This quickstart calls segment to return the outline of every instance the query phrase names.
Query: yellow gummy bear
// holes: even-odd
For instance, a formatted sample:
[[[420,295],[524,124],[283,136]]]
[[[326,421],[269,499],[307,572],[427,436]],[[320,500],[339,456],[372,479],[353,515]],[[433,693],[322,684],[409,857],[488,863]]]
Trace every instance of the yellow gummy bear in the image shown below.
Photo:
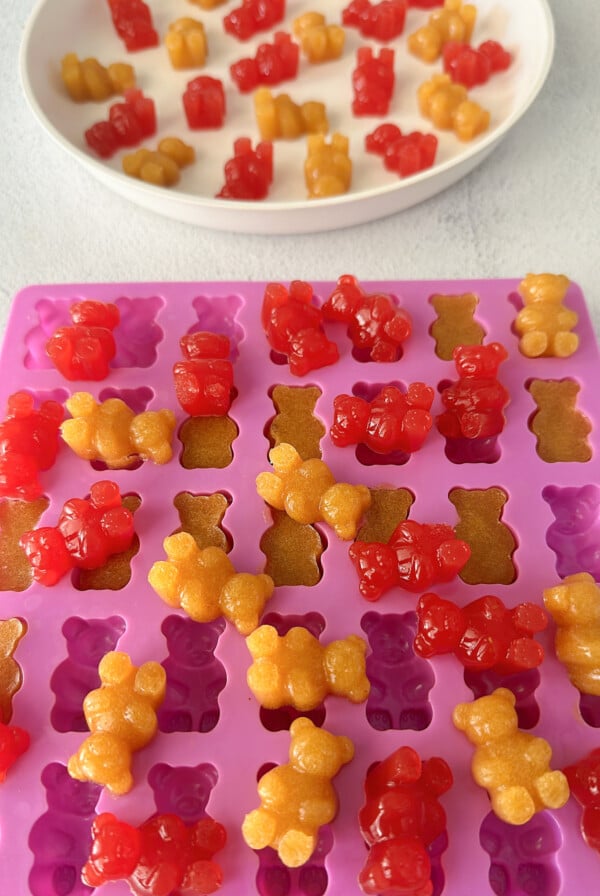
[[[90,100],[101,101],[135,86],[136,81],[133,67],[125,63],[114,63],[106,67],[93,57],[80,60],[75,53],[69,53],[64,56],[61,63],[61,74],[63,82],[71,98],[79,102]]]
[[[198,68],[204,66],[208,53],[206,34],[202,22],[189,17],[182,17],[170,23],[165,39],[165,43],[172,67],[178,70],[190,68]]]
[[[417,94],[421,114],[432,121],[435,126],[443,130],[453,130],[460,139],[466,141],[470,140],[487,129],[490,121],[490,113],[474,102],[468,99],[468,95],[465,87],[452,81],[448,74],[437,74],[420,86]]]
[[[444,46],[448,42],[469,43],[475,23],[477,14],[476,6],[470,4],[466,4],[461,0],[445,0],[444,7],[431,13],[428,23],[409,35],[407,43],[410,52],[425,62],[431,63],[437,60],[441,54]]]
[[[307,12],[295,18],[292,24],[292,30],[295,37],[299,40],[303,53],[311,64],[328,61],[339,58],[342,54],[345,41],[345,31],[341,26],[328,24],[322,14],[315,12]]]
[[[276,139],[294,139],[304,134],[326,133],[329,127],[325,105],[317,101],[308,101],[301,104],[295,103],[286,92],[275,97],[267,87],[261,87],[255,92],[253,100],[256,122],[262,140],[270,141]]]
[[[555,640],[555,646],[557,657],[565,666],[572,684],[583,694],[600,695],[600,588],[590,573],[583,572],[566,576],[562,583],[547,589],[543,593],[544,603],[556,623],[557,629]]]
[[[527,274],[519,286],[518,291],[524,302],[524,308],[518,312],[515,322],[515,328],[520,337],[519,347],[522,354],[528,357],[569,357],[577,350],[579,343],[578,335],[572,332],[578,321],[578,314],[563,304],[563,299],[570,285],[570,281],[565,275],[543,274]]]

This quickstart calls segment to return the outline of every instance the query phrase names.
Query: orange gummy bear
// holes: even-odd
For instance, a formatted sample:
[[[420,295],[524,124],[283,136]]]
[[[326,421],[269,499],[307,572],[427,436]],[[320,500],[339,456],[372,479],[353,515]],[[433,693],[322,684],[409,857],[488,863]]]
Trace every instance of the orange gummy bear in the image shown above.
[[[351,540],[355,538],[363,514],[370,506],[371,496],[367,486],[337,483],[329,468],[322,460],[315,458],[304,461],[294,447],[286,443],[282,443],[269,451],[269,458],[273,466],[273,472],[260,473],[256,481],[258,494],[271,506],[279,510],[284,510],[295,521],[306,525],[323,521],[329,524],[342,540]]]
[[[600,696],[600,587],[596,584],[592,575],[586,572],[567,575],[561,583],[543,591],[544,604],[556,623],[555,649],[559,661],[565,665],[571,682],[583,694]]]
[[[544,739],[519,730],[515,695],[507,688],[498,688],[492,694],[456,706],[453,713],[453,722],[458,729],[464,732],[469,740],[476,747],[471,767],[474,781],[488,791],[495,814],[508,824],[521,825],[530,820],[535,813],[545,808],[560,808],[568,801],[569,789],[566,777],[561,771],[549,769],[552,751],[548,742]]]
[[[515,328],[520,337],[519,348],[522,354],[528,357],[568,357],[577,350],[579,343],[578,335],[571,332],[578,322],[578,315],[562,303],[571,281],[564,275],[529,273],[517,288],[525,307],[518,312],[515,322]]]
[[[90,735],[68,761],[68,773],[75,779],[103,785],[114,795],[126,794],[133,785],[131,770],[132,754],[147,745],[154,737],[157,731],[156,711],[164,699],[166,688],[166,672],[158,662],[147,662],[138,668],[134,666],[126,652],[111,651],[103,657],[98,668],[101,684],[99,688],[88,693],[84,700],[83,708]]]
[[[305,716],[294,721],[290,727],[289,763],[275,767],[260,778],[258,788],[261,806],[247,814],[243,822],[242,833],[247,844],[253,849],[262,849],[269,846],[277,850],[280,860],[288,867],[299,867],[309,859],[315,849],[319,827],[333,821],[338,809],[337,795],[330,780],[353,758],[354,748],[351,740],[344,736],[335,736],[324,729],[318,728]]]
[[[305,181],[309,198],[322,198],[339,195],[347,192],[350,187],[352,176],[352,162],[349,155],[349,138],[339,133],[334,133],[328,143],[323,135],[312,135],[307,138],[307,155],[304,167]]]
[[[295,103],[286,92],[275,97],[267,87],[261,87],[255,92],[253,101],[256,120],[261,140],[266,141],[277,139],[294,139],[306,133],[311,134],[326,133],[329,127],[325,105],[317,101],[308,101],[301,104]]]
[[[160,597],[170,606],[180,608],[191,618],[198,622],[210,622],[222,615],[232,623],[242,635],[248,635],[256,628],[266,603],[274,592],[274,583],[270,576],[263,574],[237,573],[227,555],[220,547],[209,547],[200,549],[191,535],[185,531],[165,538],[163,544],[168,560],[154,563],[148,575],[148,581]]]
[[[460,84],[453,82],[448,74],[436,74],[430,80],[423,83],[418,90],[418,100],[421,113],[437,127],[443,130],[453,130],[462,141],[470,140],[487,129],[490,121],[490,113],[478,104],[468,99],[466,88]]]
[[[477,13],[476,7],[471,4],[466,4],[461,0],[445,0],[444,7],[432,13],[426,25],[409,35],[407,44],[410,52],[425,62],[431,63],[439,58],[446,43],[451,41],[465,44],[469,44],[476,19]]]
[[[190,17],[182,17],[170,23],[165,38],[165,44],[172,67],[177,70],[192,68],[198,68],[204,66],[208,53],[207,41],[203,23]]]
[[[91,461],[102,461],[111,469],[120,469],[128,467],[137,459],[150,460],[158,464],[165,464],[172,459],[171,442],[176,424],[176,417],[171,410],[147,411],[136,415],[122,399],[111,398],[99,404],[88,392],[76,392],[66,402],[66,406],[72,417],[61,424],[61,432],[63,439],[80,458]]]
[[[294,19],[292,26],[293,33],[299,42],[303,53],[307,58],[309,63],[318,63],[339,58],[342,54],[345,41],[345,31],[341,26],[326,23],[325,16],[320,13],[312,11],[303,14]]]
[[[180,169],[195,161],[195,150],[179,138],[173,137],[165,137],[159,142],[157,151],[153,151],[146,148],[141,148],[132,153],[125,155],[122,160],[122,166],[125,174],[158,186],[173,186],[180,180]]]
[[[360,637],[355,635],[323,645],[304,627],[292,627],[284,637],[279,636],[276,629],[269,625],[261,625],[245,640],[254,662],[247,671],[247,682],[254,695],[262,706],[269,709],[291,706],[300,711],[305,712],[317,708],[329,694],[344,697],[355,703],[363,702],[369,694],[370,686],[365,667],[366,642]]]
[[[136,82],[134,69],[131,65],[124,63],[114,63],[106,67],[93,57],[80,60],[75,53],[69,53],[64,56],[61,63],[61,76],[64,84],[71,98],[78,102],[89,100],[102,101],[116,94],[123,94],[127,89],[134,88]]]

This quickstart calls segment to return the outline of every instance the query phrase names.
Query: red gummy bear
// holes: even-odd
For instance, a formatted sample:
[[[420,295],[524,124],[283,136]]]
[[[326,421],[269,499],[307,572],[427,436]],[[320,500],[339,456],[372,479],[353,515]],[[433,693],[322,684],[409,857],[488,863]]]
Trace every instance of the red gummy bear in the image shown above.
[[[481,345],[459,346],[454,349],[453,355],[459,380],[444,389],[441,394],[442,403],[446,410],[436,418],[436,424],[440,433],[447,439],[485,439],[499,434],[503,430],[505,422],[503,411],[509,400],[509,394],[496,377],[500,365],[508,356],[506,349],[499,343],[495,342],[485,346]]]
[[[267,141],[259,142],[254,150],[250,138],[238,138],[234,143],[234,156],[226,162],[224,167],[225,183],[216,198],[247,200],[260,200],[267,196],[273,177],[273,148],[272,143]]]
[[[348,323],[348,335],[356,349],[366,352],[370,360],[380,362],[390,362],[398,360],[400,356],[402,343],[410,336],[412,329],[411,319],[407,312],[395,305],[390,296],[380,293],[369,295],[362,288],[355,277],[351,275],[343,275],[338,280],[335,289],[324,304],[322,310],[324,319]]]
[[[350,4],[342,10],[342,24],[348,26],[357,28],[362,36],[384,42],[392,40],[400,35],[404,28],[407,5],[406,0],[382,0],[378,3],[372,3],[368,0],[351,0]]]
[[[248,39],[258,32],[268,30],[281,21],[285,13],[285,0],[242,0],[242,5],[226,15],[223,20],[224,30],[231,35],[243,41]]]
[[[418,627],[413,650],[420,656],[426,658],[452,652],[466,669],[480,671],[491,670],[501,675],[509,675],[535,668],[541,664],[544,656],[543,647],[532,638],[536,633],[544,630],[547,625],[547,615],[543,608],[531,603],[522,603],[508,610],[500,599],[490,594],[469,603],[463,608],[432,593],[422,595],[417,605]]]
[[[330,434],[333,443],[339,447],[362,444],[377,454],[387,454],[398,451],[412,453],[421,447],[432,425],[430,410],[434,395],[433,389],[422,383],[412,383],[405,393],[393,385],[385,386],[372,401],[349,395],[339,395],[334,400],[334,419]]]
[[[28,392],[20,391],[10,396],[7,405],[7,416],[0,424],[0,497],[16,498],[28,501],[39,497],[42,491],[38,476],[39,471],[49,470],[55,462],[59,444],[59,428],[65,412],[58,402],[50,400],[43,401],[38,410],[34,408],[35,400]]]
[[[322,326],[323,312],[313,304],[313,290],[311,284],[297,280],[290,283],[289,290],[281,284],[271,283],[267,285],[263,300],[261,321],[269,343],[274,352],[287,356],[290,372],[295,375],[302,376],[312,370],[335,363],[339,358],[339,352],[336,344],[328,340]]]
[[[224,88],[221,80],[208,76],[199,76],[188,82],[186,89],[183,94],[183,104],[188,126],[192,129],[199,129],[220,128],[223,124],[226,109]]]
[[[488,81],[491,74],[509,68],[512,59],[511,54],[507,51],[497,41],[487,41],[481,44],[478,49],[467,44],[450,41],[443,46],[443,59],[444,69],[451,77],[453,81],[460,83],[469,88],[484,84]]]
[[[398,525],[387,543],[355,541],[348,552],[359,576],[359,590],[366,600],[376,601],[388,590],[396,585],[408,591],[418,593],[432,587],[434,583],[449,582],[455,577],[469,559],[471,551],[467,543],[456,538],[452,527],[442,524],[422,524],[407,519]]]
[[[383,158],[385,168],[391,171],[395,171],[400,177],[407,177],[431,167],[434,163],[438,145],[438,138],[432,134],[426,134],[416,131],[403,135],[399,127],[390,123],[386,123],[379,126],[365,138],[365,150]]]
[[[571,793],[583,807],[581,826],[583,837],[588,845],[600,853],[600,746],[576,763],[563,769],[568,781]]]
[[[49,357],[61,374],[68,380],[102,380],[108,375],[110,362],[116,354],[116,347],[112,330],[119,324],[120,316],[117,305],[91,301],[82,301],[71,306],[70,310],[73,326],[58,328],[50,338],[46,346],[46,351]]]
[[[0,719],[0,783],[6,779],[7,772],[20,756],[26,752],[30,745],[30,737],[27,731],[22,728],[5,724]]]
[[[110,158],[118,149],[137,146],[144,138],[153,135],[156,131],[156,114],[154,100],[144,96],[141,90],[134,88],[130,88],[124,92],[124,101],[113,104],[110,108],[108,120],[98,122],[85,131],[85,138],[88,145],[94,152],[102,158]]]
[[[357,51],[357,65],[352,74],[352,81],[354,96],[352,104],[353,115],[383,115],[387,114],[393,93],[395,80],[394,67],[394,50],[389,48],[381,48],[378,57],[374,55],[372,48],[368,47],[360,47]]]
[[[226,336],[205,332],[198,332],[181,337],[180,346],[186,360],[176,363],[173,368],[175,392],[178,401],[183,410],[192,417],[205,416],[225,416],[231,406],[233,385],[233,366],[229,360],[230,350],[230,341]]]
[[[294,42],[289,34],[282,32],[275,32],[273,44],[265,43],[259,45],[254,58],[245,58],[233,63],[230,67],[231,78],[242,93],[250,92],[260,85],[276,85],[286,80],[296,78],[299,61],[299,45]]]
[[[133,514],[123,505],[118,486],[112,481],[98,481],[91,486],[89,499],[72,498],[64,504],[56,527],[42,527],[25,533],[21,536],[20,543],[32,567],[34,580],[48,586],[54,585],[73,568],[92,570],[104,565],[111,555],[123,552],[129,548],[134,536]]]
[[[93,821],[91,854],[82,871],[82,881],[90,887],[98,887],[107,882],[123,880],[127,882],[134,896],[167,896],[179,888],[199,894],[214,893],[222,884],[222,871],[212,856],[225,845],[226,833],[223,826],[208,816],[189,827],[177,816],[172,814],[155,815],[137,828],[118,820],[112,813],[102,813]]]
[[[370,769],[365,780],[366,803],[359,812],[359,826],[370,851],[359,877],[360,888],[369,896],[380,894],[387,896],[431,896],[433,889],[431,878],[431,863],[426,848],[446,831],[446,815],[438,797],[449,790],[453,782],[451,770],[443,759],[435,757],[423,762],[412,748],[406,746],[399,748],[387,758]]]
[[[108,0],[114,26],[119,36],[123,40],[128,51],[133,51],[155,46],[159,44],[159,37],[153,26],[150,9],[143,0]]]

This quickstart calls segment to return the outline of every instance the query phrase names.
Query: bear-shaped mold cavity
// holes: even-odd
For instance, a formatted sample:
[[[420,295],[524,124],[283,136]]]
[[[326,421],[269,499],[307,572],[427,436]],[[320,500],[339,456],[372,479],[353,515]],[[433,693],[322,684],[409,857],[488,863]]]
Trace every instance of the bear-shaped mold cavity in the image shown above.
[[[288,868],[282,863],[274,849],[267,847],[258,851],[259,867],[256,877],[256,887],[260,896],[323,896],[327,889],[329,881],[326,866],[326,858],[333,846],[334,839],[331,827],[326,825],[319,830],[316,847],[310,859],[300,868]]]
[[[511,529],[502,521],[503,509],[508,500],[507,492],[497,486],[484,489],[465,489],[457,487],[451,490],[448,497],[457,510],[459,520],[454,529],[456,537],[467,542],[471,550],[471,556],[459,574],[461,579],[468,584],[511,584],[517,579],[517,569],[513,561],[513,555],[517,547],[517,541]]]
[[[104,565],[96,569],[89,570],[85,569],[75,569],[72,574],[72,581],[75,588],[80,591],[93,590],[120,590],[126,587],[132,576],[131,561],[139,551],[140,543],[136,533],[127,551],[111,556]],[[142,504],[139,494],[123,495],[123,505],[134,514]]]
[[[275,415],[265,426],[265,435],[269,442],[271,448],[283,443],[292,444],[304,461],[310,458],[321,458],[320,443],[327,429],[314,413],[316,404],[322,393],[321,389],[315,385],[299,386],[280,385],[273,386],[269,393],[276,411]]]
[[[165,763],[159,763],[151,768],[148,775],[148,782],[153,792],[156,809],[159,814],[174,814],[180,817],[186,825],[191,825],[207,816],[207,806],[212,792],[218,781],[218,770],[210,763],[202,763],[196,766],[170,766]]]
[[[7,501],[0,501],[0,591],[12,591],[21,592],[28,588],[32,581],[32,569],[24,550],[20,547],[19,540],[24,533],[35,529],[40,519],[49,506],[48,498],[41,497],[32,501],[13,500]]]
[[[231,534],[221,525],[226,512],[232,502],[231,496],[220,492],[198,495],[187,492],[180,492],[173,500],[174,505],[178,512],[181,525],[173,534],[183,531],[187,532],[193,536],[199,548],[203,549],[210,546],[217,547],[228,553],[234,544]]]
[[[197,316],[197,322],[188,330],[189,334],[201,331],[206,331],[226,336],[230,340],[231,348],[231,360],[235,361],[239,354],[239,345],[244,337],[244,330],[237,321],[238,314],[243,305],[243,299],[235,294],[226,296],[200,296],[194,299],[192,304]]]
[[[34,823],[29,833],[28,844],[34,858],[29,877],[29,892],[34,896],[88,896],[92,891],[81,880],[81,871],[89,855],[91,844],[91,824],[95,817],[95,811],[102,789],[99,785],[75,780],[69,774],[65,766],[56,761],[45,767],[40,778],[45,789],[48,809]]]
[[[148,368],[157,361],[157,347],[164,337],[164,332],[156,322],[156,317],[164,305],[164,301],[158,297],[136,298],[121,297],[115,301],[120,313],[120,321],[114,332],[116,345],[116,355],[110,366],[114,368]]]
[[[69,617],[62,626],[62,633],[66,641],[67,658],[58,665],[52,675],[50,682],[51,689],[55,695],[55,700],[50,717],[52,726],[59,732],[84,732],[88,730],[83,711],[83,700],[90,691],[100,686],[98,666],[103,656],[110,651],[115,649],[126,628],[125,620],[119,616],[112,616],[105,619],[86,619],[79,617]]]
[[[539,457],[547,463],[564,462],[588,462],[592,456],[592,450],[588,438],[592,430],[592,423],[577,407],[577,396],[580,390],[579,384],[572,379],[556,380],[546,380],[534,379],[527,383],[527,388],[537,407],[528,420],[529,429],[536,437],[536,450]]]
[[[562,844],[562,838],[558,824],[549,812],[544,811],[537,814],[529,821],[522,825],[513,825],[502,821],[492,811],[487,815],[480,828],[480,844],[490,857],[489,883],[496,896],[557,896],[561,886],[561,877],[557,862],[557,854]]]
[[[389,488],[379,487],[370,489],[371,502],[369,507],[365,513],[363,523],[357,534],[357,541],[387,543],[399,523],[407,519],[410,508],[414,502],[414,495],[407,488]]]
[[[428,331],[435,341],[435,353],[441,360],[452,360],[453,350],[460,345],[481,345],[487,332],[474,316],[479,300],[475,294],[471,293],[457,295],[434,294],[428,300],[438,315]]]
[[[134,388],[125,388],[107,387],[102,389],[99,394],[98,401],[102,402],[112,398],[117,398],[125,402],[135,414],[142,413],[147,409],[155,394],[153,389],[145,386]]]
[[[179,438],[183,447],[180,457],[180,463],[186,469],[222,469],[229,466],[234,460],[233,444],[238,435],[239,430],[236,424],[229,416],[191,417],[184,421],[179,431]]]
[[[266,529],[260,540],[260,548],[266,558],[265,571],[273,579],[275,586],[288,585],[299,585],[314,586],[321,580],[323,573],[321,562],[321,556],[327,547],[327,541],[321,531],[309,524],[301,524],[291,519],[286,512],[271,508],[272,525]]]
[[[260,707],[259,715],[262,724],[267,730],[272,731],[288,730],[293,721],[300,716],[306,716],[319,728],[325,723],[326,715],[326,705],[322,704],[315,709],[307,712],[301,712],[290,706],[281,707],[277,709],[268,709]],[[319,613],[311,612],[304,614],[283,616],[276,613],[267,613],[260,624],[273,626],[281,638],[293,627],[300,626],[308,630],[314,637],[319,638],[326,626],[325,620]]]
[[[503,687],[512,691],[516,699],[515,709],[517,713],[519,727],[525,730],[533,728],[538,723],[540,716],[540,708],[536,698],[535,693],[540,683],[540,671],[536,668],[509,675],[500,675],[492,670],[478,671],[465,669],[464,676],[465,683],[473,693],[475,699],[491,694],[496,688]]]
[[[25,369],[52,369],[53,365],[46,351],[46,345],[50,336],[60,327],[72,325],[69,309],[73,302],[66,299],[42,299],[34,306],[38,316],[38,323],[25,336],[26,351],[24,361]]]
[[[416,656],[412,647],[417,629],[417,614],[411,611],[403,614],[380,614],[372,611],[362,616],[361,627],[368,637],[371,652],[367,657],[366,664],[367,676],[371,684],[371,690],[366,706],[366,714],[369,724],[376,730],[424,730],[431,722],[434,713],[428,695],[436,680],[432,666],[429,661]]]
[[[162,732],[191,731],[205,732],[212,731],[217,725],[220,716],[219,695],[226,685],[227,675],[224,667],[215,654],[219,639],[225,629],[225,621],[222,617],[210,623],[201,623],[175,615],[166,618],[161,625],[161,631],[165,637],[169,653],[162,665],[166,672],[167,682],[165,698],[157,714],[159,727]]]
[[[543,489],[542,497],[549,504],[555,519],[546,532],[546,542],[556,556],[556,572],[562,578],[580,572],[589,572],[596,581],[600,581],[600,486],[595,483],[581,486],[565,487],[550,485]]]

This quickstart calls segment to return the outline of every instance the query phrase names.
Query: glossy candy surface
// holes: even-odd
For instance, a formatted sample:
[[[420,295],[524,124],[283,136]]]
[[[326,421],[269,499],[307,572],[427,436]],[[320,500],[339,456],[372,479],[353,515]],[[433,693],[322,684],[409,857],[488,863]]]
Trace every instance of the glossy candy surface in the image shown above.
[[[110,361],[115,357],[116,351],[115,340],[112,332],[119,323],[120,315],[117,305],[88,300],[76,303],[69,308],[73,326],[58,327],[46,343],[46,353],[54,365],[67,380],[102,380],[108,375]]]
[[[382,48],[376,55],[370,47],[360,47],[357,51],[356,66],[352,73],[352,82],[353,92],[352,111],[354,115],[383,115],[387,114],[394,90],[395,81],[394,64],[394,50],[390,48]]]
[[[247,40],[257,33],[271,28],[282,20],[285,12],[285,0],[242,0],[242,5],[230,11],[223,19],[224,30],[229,34],[243,41]]]
[[[218,195],[219,198],[250,200],[262,199],[267,196],[273,177],[273,148],[271,143],[267,141],[258,142],[254,150],[250,139],[240,137],[234,143],[234,156],[227,161],[224,168],[225,183]]]
[[[37,473],[50,469],[55,462],[59,446],[59,428],[64,415],[63,406],[52,400],[47,400],[40,403],[39,408],[35,408],[36,403],[32,395],[26,392],[17,392],[9,397],[7,405],[7,415],[0,424],[0,497],[18,498],[24,500],[36,499],[43,491]]]
[[[151,98],[144,96],[141,90],[132,88],[125,91],[124,101],[113,104],[109,109],[108,118],[93,125],[85,132],[85,139],[90,149],[102,158],[110,158],[117,150],[136,146],[145,138],[151,136],[156,133],[156,114],[154,102]]]
[[[399,451],[409,453],[419,450],[428,435],[433,421],[429,412],[434,398],[433,389],[422,383],[411,383],[405,393],[394,386],[385,386],[371,402],[357,396],[341,395],[333,399],[334,418],[330,433],[333,443],[339,447],[362,444],[378,455]]]
[[[188,126],[192,129],[221,128],[225,117],[226,105],[224,88],[221,80],[207,75],[201,75],[188,82],[187,86],[183,94],[183,105]]]
[[[119,37],[123,40],[128,51],[140,50],[158,45],[159,39],[153,25],[152,16],[149,6],[142,0],[107,0],[111,12],[113,23]]]
[[[347,26],[356,27],[362,36],[384,42],[388,42],[402,34],[404,27],[407,5],[406,0],[381,0],[381,2],[372,3],[368,0],[352,0],[342,11],[342,23]]]
[[[564,769],[572,794],[581,805],[583,809],[581,823],[582,835],[591,848],[600,853],[600,747],[593,750],[586,756]]]
[[[410,176],[432,166],[435,160],[438,144],[437,136],[430,134],[425,134],[417,131],[402,135],[400,128],[392,124],[384,124],[379,126],[365,138],[365,147],[367,151],[382,157],[386,169],[397,172],[400,177]]]
[[[323,313],[314,303],[312,286],[307,282],[295,280],[286,288],[283,284],[275,283],[268,284],[264,294],[261,315],[261,321],[269,344],[274,351],[287,357],[291,373],[301,376],[312,370],[335,363],[339,358],[339,352],[336,344],[328,339],[323,328]]]
[[[292,40],[290,35],[284,32],[276,32],[272,43],[259,44],[254,57],[244,58],[237,61],[230,66],[230,73],[234,83],[242,93],[250,92],[260,85],[272,86],[296,77],[298,69],[299,57],[299,45]]]
[[[181,338],[180,344],[185,360],[176,363],[173,369],[175,392],[178,401],[184,411],[191,416],[226,415],[231,405],[233,386],[233,367],[230,359],[230,342],[227,337],[207,332],[197,332]]]

